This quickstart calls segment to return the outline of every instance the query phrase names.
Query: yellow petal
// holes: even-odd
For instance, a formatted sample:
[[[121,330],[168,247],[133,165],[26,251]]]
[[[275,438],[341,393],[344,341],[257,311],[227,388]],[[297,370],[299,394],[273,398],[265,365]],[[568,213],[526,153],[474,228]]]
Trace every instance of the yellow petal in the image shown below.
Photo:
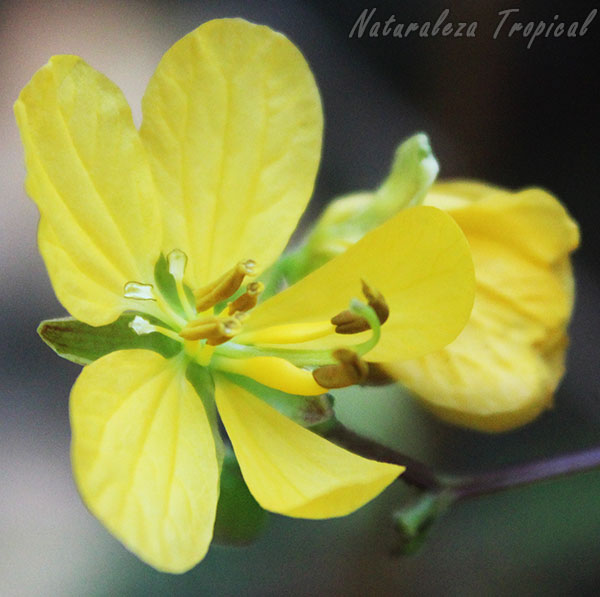
[[[579,233],[577,225],[560,202],[548,193],[540,189],[532,188],[515,193],[495,189],[491,193],[479,196],[479,200],[452,207],[444,204],[443,197],[435,195],[427,198],[427,203],[449,211],[468,237],[472,234],[477,234],[511,247],[520,252],[525,258],[548,264],[555,261],[565,254],[575,249],[579,242]],[[462,190],[462,184],[455,189],[448,183],[444,188],[449,188],[458,193]]]
[[[310,371],[296,367],[285,359],[269,356],[264,357],[242,358],[226,358],[222,357],[213,363],[219,370],[245,376],[271,388],[277,389],[287,393],[305,396],[314,396],[327,393],[328,389],[321,386],[317,383]]]
[[[211,429],[201,400],[185,377],[185,369],[151,351],[132,350],[112,353],[84,368],[73,388],[71,396],[72,458],[75,479],[86,505],[124,545],[149,564],[162,571],[183,572],[191,568],[204,557],[211,540],[219,487],[219,467]]]
[[[89,324],[98,325],[113,321],[124,308],[123,287],[127,281],[150,281],[160,242],[154,187],[145,155],[128,106],[120,90],[105,77],[74,56],[55,56],[37,73],[21,93],[15,105],[15,111],[23,142],[28,173],[26,186],[29,194],[38,205],[41,215],[39,238],[40,248],[58,297],[73,316]]]
[[[463,194],[473,199],[462,205],[452,205],[448,211],[463,225],[472,249],[477,282],[476,297],[470,321],[456,340],[441,351],[417,360],[390,365],[387,370],[423,399],[426,405],[443,419],[460,425],[485,431],[504,431],[527,423],[552,404],[553,394],[565,370],[565,353],[568,342],[566,329],[573,305],[573,275],[568,255],[578,241],[577,226],[557,200],[539,189],[512,194],[494,189],[487,193],[483,191],[476,197],[467,183],[445,185],[445,195],[429,195],[427,201],[441,206],[445,197]]]
[[[162,193],[162,213],[167,222],[164,250],[179,248],[193,258],[186,273],[192,286],[201,286],[227,271],[239,260],[254,258],[261,269],[267,267],[283,250],[311,194],[319,160],[322,130],[322,113],[317,87],[308,66],[300,53],[286,38],[266,27],[254,25],[240,19],[221,19],[206,23],[177,42],[164,56],[151,80],[143,101],[143,120],[141,135],[150,154],[156,179]]]
[[[353,297],[361,298],[361,278],[384,295],[390,309],[389,319],[383,324],[381,341],[366,357],[371,361],[392,361],[416,357],[441,348],[454,339],[464,326],[470,314],[474,292],[473,264],[466,239],[452,219],[441,211],[431,207],[418,207],[405,210],[367,234],[345,252],[281,293],[257,306],[244,326],[248,331],[289,323],[326,321],[347,307]],[[360,341],[368,332],[358,335],[333,335],[309,344],[316,346],[341,346]],[[241,333],[238,341],[243,342],[244,337]]]
[[[528,320],[539,322],[549,328],[565,325],[570,315],[571,305],[571,297],[565,292],[563,283],[550,267],[527,259],[509,246],[482,236],[478,233],[469,235],[469,240],[472,251],[476,274],[478,294],[491,295],[489,299],[506,303],[511,309],[526,316]],[[502,326],[503,322],[498,320],[497,325]]]
[[[437,205],[433,198],[434,197],[442,196],[448,198],[452,198],[464,202],[469,203],[480,199],[501,189],[487,183],[471,180],[451,180],[445,181],[437,182],[431,187],[424,204]]]
[[[444,349],[420,359],[385,365],[388,371],[423,400],[424,404],[441,418],[455,424],[488,432],[501,432],[520,426],[532,420],[542,411],[551,406],[553,393],[564,372],[566,336],[563,332],[555,340],[555,346],[544,349],[529,343],[528,334],[540,335],[542,330],[534,327],[522,316],[506,307],[495,305],[487,309],[485,303],[489,298],[477,296],[472,318],[457,339]]]
[[[367,460],[338,447],[286,418],[252,394],[223,377],[218,377],[216,391],[217,406],[232,443],[245,480],[250,490],[261,506],[268,510],[290,516],[316,519],[341,516],[351,513],[375,497],[405,469],[394,465]]]

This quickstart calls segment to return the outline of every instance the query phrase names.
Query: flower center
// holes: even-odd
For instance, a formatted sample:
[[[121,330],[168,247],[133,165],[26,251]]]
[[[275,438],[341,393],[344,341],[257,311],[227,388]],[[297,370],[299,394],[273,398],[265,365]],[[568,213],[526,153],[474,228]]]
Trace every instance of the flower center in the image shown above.
[[[152,324],[140,316],[136,316],[130,325],[137,334],[162,333],[184,344],[187,353],[194,357],[208,352],[199,350],[198,342],[214,347],[227,342],[242,330],[242,322],[247,316],[247,312],[257,305],[258,299],[265,286],[260,282],[250,282],[244,292],[240,292],[245,277],[256,275],[257,263],[251,259],[239,262],[231,269],[215,280],[192,293],[184,284],[183,279],[188,257],[181,251],[175,249],[165,258],[161,257],[155,268],[155,285],[134,281],[127,283],[124,290],[125,298],[144,302],[142,310],[150,315],[157,316],[167,327]],[[230,303],[223,304],[230,299]],[[206,360],[205,355],[201,360]]]
[[[252,364],[257,365],[257,357],[282,359],[301,369],[308,368],[319,385],[328,388],[341,387],[364,382],[369,368],[360,358],[376,345],[380,337],[380,327],[387,319],[389,311],[383,296],[362,281],[362,290],[368,304],[352,298],[349,309],[342,311],[327,321],[278,325],[263,329],[243,332],[243,323],[257,303],[264,288],[263,282],[253,281],[242,287],[246,277],[257,275],[257,263],[251,259],[243,260],[212,282],[192,292],[183,282],[187,259],[183,252],[174,249],[167,257],[161,256],[155,267],[154,284],[130,282],[125,286],[125,297],[141,306],[140,310],[159,319],[164,325],[152,324],[141,315],[135,317],[129,326],[138,334],[160,333],[181,343],[188,357],[203,366],[211,366],[233,372],[244,372],[246,367],[240,359],[253,359]],[[302,348],[302,344],[334,334],[356,334],[369,330],[372,336],[347,347],[339,350]]]
[[[206,340],[207,345],[216,346],[228,341],[242,330],[242,321],[246,318],[246,313],[256,305],[258,298],[264,287],[263,283],[255,282],[248,284],[245,292],[227,305],[228,316],[214,315],[215,306],[231,298],[239,291],[245,277],[254,275],[256,270],[256,261],[249,259],[239,263],[212,283],[198,290],[194,294],[196,301],[196,311],[204,314],[188,323],[184,328],[180,330],[179,335],[186,340]]]

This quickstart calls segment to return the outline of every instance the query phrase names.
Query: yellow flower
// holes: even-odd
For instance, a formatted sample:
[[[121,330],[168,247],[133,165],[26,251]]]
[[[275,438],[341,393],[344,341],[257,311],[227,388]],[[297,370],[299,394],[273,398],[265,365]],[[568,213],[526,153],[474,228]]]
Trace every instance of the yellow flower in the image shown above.
[[[470,320],[457,339],[441,350],[418,359],[384,364],[384,371],[407,386],[436,414],[452,423],[488,432],[504,431],[527,423],[552,404],[553,395],[565,371],[565,353],[568,342],[567,327],[573,307],[574,283],[569,255],[579,244],[578,226],[557,199],[541,189],[528,189],[516,193],[472,181],[432,184],[439,170],[426,135],[420,133],[404,141],[398,148],[388,177],[376,191],[351,194],[331,202],[302,246],[289,259],[295,267],[290,278],[295,279],[312,270],[314,263],[324,263],[343,252],[376,226],[415,204],[438,207],[452,216],[466,235],[471,247],[475,266],[476,296]]]
[[[578,226],[558,201],[546,191],[533,188],[514,193],[475,182],[457,182],[433,185],[423,204],[445,209],[462,228],[471,246],[476,271],[476,297],[470,321],[456,340],[440,351],[415,360],[394,364],[389,370],[420,397],[431,410],[444,419],[457,424],[489,432],[504,431],[527,423],[552,404],[554,393],[565,371],[565,353],[568,342],[567,327],[573,307],[574,283],[569,255],[579,244]]]
[[[137,131],[123,96],[115,85],[76,56],[57,56],[34,75],[14,107],[25,147],[28,192],[40,209],[39,246],[58,298],[73,316],[94,327],[111,323],[128,310],[138,313],[130,324],[137,334],[161,334],[176,342],[180,352],[168,359],[147,349],[118,350],[84,367],[71,393],[72,459],[76,483],[87,506],[130,550],[161,571],[184,572],[203,558],[210,544],[218,495],[223,446],[217,422],[221,417],[250,491],[265,509],[291,516],[318,518],[347,515],[377,495],[403,471],[400,467],[361,458],[330,443],[279,413],[266,399],[276,389],[282,396],[322,394],[326,388],[362,380],[363,353],[377,360],[419,357],[452,341],[468,319],[474,291],[472,263],[465,238],[451,218],[432,206],[408,209],[370,233],[346,253],[274,297],[255,305],[263,286],[259,280],[242,287],[243,280],[266,270],[281,253],[311,194],[318,165],[322,132],[322,114],[318,92],[310,70],[298,50],[283,36],[263,27],[237,19],[210,21],[183,38],[164,55],[143,98],[143,125]],[[368,322],[366,331],[341,335],[329,321],[351,303],[352,313],[344,315]],[[383,294],[391,312],[381,331],[376,311],[384,303],[375,289]],[[367,281],[366,293],[372,308],[351,299],[360,293],[361,277]],[[162,255],[167,255],[169,284],[158,273]]]

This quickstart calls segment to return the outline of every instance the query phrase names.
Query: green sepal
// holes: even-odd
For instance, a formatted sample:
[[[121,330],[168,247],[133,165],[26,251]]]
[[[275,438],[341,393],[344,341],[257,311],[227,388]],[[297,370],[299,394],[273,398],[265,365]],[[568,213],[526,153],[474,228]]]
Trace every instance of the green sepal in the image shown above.
[[[402,209],[420,204],[439,173],[439,165],[432,151],[427,135],[423,133],[418,133],[402,142],[396,150],[394,158],[389,174],[376,192],[376,200],[372,206],[377,218],[381,217],[384,221]]]
[[[140,315],[152,324],[165,325],[158,319],[149,315],[133,312],[128,312],[123,314],[115,321],[109,324],[96,327],[86,324],[71,317],[47,320],[42,321],[38,327],[38,333],[43,340],[47,344],[60,356],[71,361],[82,365],[86,365],[109,353],[119,350],[128,349],[147,349],[157,352],[166,358],[170,358],[179,353],[182,348],[182,344],[159,333],[154,333],[139,335],[128,326],[136,315]]]
[[[324,211],[316,221],[302,245],[284,255],[273,268],[278,275],[285,278],[289,284],[293,284],[333,258],[346,251],[348,247],[359,241],[366,233],[382,224],[403,209],[421,204],[439,172],[439,165],[432,151],[427,134],[419,133],[403,141],[397,148],[389,173],[377,190],[353,193],[332,200]]]
[[[154,272],[154,277],[157,288],[168,303],[182,318],[187,318],[185,310],[181,303],[178,293],[175,280],[169,270],[169,266],[167,258],[162,253],[155,265]],[[191,305],[195,305],[195,299],[192,290],[184,284],[184,289],[187,298]]]
[[[191,361],[187,364],[186,373],[186,378],[191,383],[202,402],[209,422],[215,443],[216,456],[220,467],[222,466],[225,450],[224,444],[219,429],[219,419],[214,397],[215,389],[213,377],[209,368],[202,366],[195,362]]]
[[[304,427],[311,428],[329,421],[334,415],[332,398],[328,393],[316,396],[300,396],[287,393],[271,388],[242,375],[227,373],[226,376],[233,382],[258,397],[285,416]]]
[[[400,539],[396,552],[402,555],[413,555],[419,552],[428,537],[432,527],[439,517],[443,515],[454,501],[454,495],[448,491],[441,491],[437,492],[423,492],[412,502],[394,513],[394,525]]]
[[[213,540],[216,544],[235,546],[245,545],[256,539],[265,530],[269,515],[257,502],[247,487],[232,449],[227,447],[222,466],[220,480],[220,492],[214,528]]]

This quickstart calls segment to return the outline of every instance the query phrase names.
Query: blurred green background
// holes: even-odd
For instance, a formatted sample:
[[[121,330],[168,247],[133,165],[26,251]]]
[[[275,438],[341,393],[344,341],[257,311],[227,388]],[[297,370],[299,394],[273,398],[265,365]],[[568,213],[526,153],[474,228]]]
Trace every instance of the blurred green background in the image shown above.
[[[598,17],[584,38],[539,39],[529,51],[523,38],[491,38],[501,10],[512,7],[502,2],[379,2],[365,5],[356,0],[328,4],[316,1],[92,2],[5,2],[0,5],[0,107],[2,178],[0,229],[1,291],[0,510],[0,596],[8,595],[417,595],[596,595],[600,582],[600,473],[592,473],[483,498],[459,505],[439,521],[424,549],[415,557],[395,558],[391,514],[407,493],[399,483],[353,516],[331,521],[302,521],[273,516],[264,535],[248,548],[212,547],[205,561],[184,576],[161,575],[140,562],[107,533],[82,505],[71,478],[69,460],[68,393],[79,368],[58,358],[35,335],[39,320],[64,314],[52,293],[35,241],[38,212],[23,191],[22,153],[11,107],[23,85],[53,53],[76,53],[113,79],[125,91],[139,123],[139,102],[147,81],[164,51],[177,39],[209,18],[240,15],[284,32],[300,47],[313,69],[322,92],[326,123],[323,161],[309,218],[330,198],[352,190],[374,187],[386,172],[397,142],[418,130],[429,132],[444,177],[468,176],[515,188],[535,184],[553,191],[582,224],[583,245],[576,258],[578,290],[568,374],[558,394],[555,409],[522,430],[497,437],[457,430],[434,420],[397,389],[346,391],[337,396],[338,414],[347,425],[449,472],[482,471],[600,444],[600,386],[598,378],[600,328],[597,215],[598,192],[599,86],[597,51],[600,23]],[[398,22],[435,21],[444,8],[450,8],[449,21],[479,21],[477,38],[348,39],[349,32],[362,10],[373,6],[382,20],[394,13]],[[533,1],[521,8],[520,20],[584,20],[594,4]]]

